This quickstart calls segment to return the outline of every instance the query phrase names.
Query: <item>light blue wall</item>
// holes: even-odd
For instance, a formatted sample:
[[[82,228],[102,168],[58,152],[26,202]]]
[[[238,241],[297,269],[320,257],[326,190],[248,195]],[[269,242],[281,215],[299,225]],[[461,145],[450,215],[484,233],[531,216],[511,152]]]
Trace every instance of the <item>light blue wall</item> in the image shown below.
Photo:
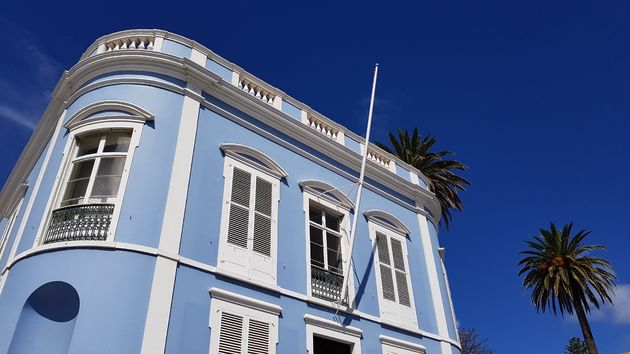
[[[396,174],[404,179],[408,181],[410,181],[410,171],[404,167],[397,163],[395,163],[396,169]]]
[[[190,58],[192,52],[192,48],[175,41],[167,39],[165,39],[162,45],[162,52],[170,54],[175,56],[182,57]]]
[[[37,197],[34,201],[40,200],[39,196],[33,196],[34,188],[37,179],[41,170],[46,150],[40,155],[40,157],[30,173],[25,182],[28,186],[28,188],[19,211],[13,225],[11,233],[6,245],[5,251],[0,262],[3,266],[3,267],[7,265],[9,255],[17,239],[17,235],[21,224],[25,216],[26,209],[31,199]],[[24,229],[24,233],[35,227],[40,224],[35,225],[27,223]],[[19,252],[19,245],[18,250],[17,255]]]
[[[232,70],[231,70],[224,66],[209,58],[207,58],[206,65],[205,64],[206,69],[207,69],[218,75],[224,80],[230,83],[231,83],[232,79]]]
[[[177,273],[166,350],[167,354],[185,353],[190,354],[208,354],[211,332],[209,327],[211,299],[208,289],[215,287],[264,301],[280,305],[283,309],[279,320],[277,354],[283,354],[306,353],[306,326],[303,320],[305,313],[333,321],[340,321],[345,324],[363,329],[363,338],[361,342],[362,353],[372,354],[381,353],[381,344],[379,340],[379,335],[385,335],[424,345],[427,349],[427,353],[441,353],[439,342],[418,336],[402,333],[392,328],[373,322],[340,313],[336,315],[334,310],[306,303],[300,300],[268,292],[227,279],[184,266],[179,266]]]
[[[282,101],[282,110],[283,112],[299,121],[301,120],[301,109],[286,101]]]
[[[240,143],[256,148],[281,165],[288,172],[288,178],[280,183],[280,196],[278,226],[278,256],[277,260],[278,286],[304,294],[307,290],[306,274],[306,251],[307,243],[304,224],[303,195],[297,183],[303,180],[320,180],[338,187],[349,186],[349,180],[229,120],[206,108],[202,108],[200,114],[180,251],[182,256],[215,266],[217,262],[224,183],[223,173],[224,159],[219,147],[223,143]],[[422,257],[423,251],[420,240],[418,218],[414,212],[378,195],[370,190],[365,189],[361,213],[370,209],[385,210],[403,221],[412,231],[408,241],[409,260],[420,328],[433,333],[438,332],[431,297],[426,263]],[[359,311],[379,316],[377,292],[372,256],[372,245],[369,238],[367,221],[362,215],[359,220],[357,238],[354,253],[354,260]]]
[[[345,146],[349,148],[351,150],[358,154],[361,154],[361,144],[350,137],[346,135],[344,136],[345,140]]]
[[[442,296],[442,303],[446,317],[449,335],[451,339],[456,340],[457,338],[455,320],[452,313],[450,305],[450,301],[446,285],[446,281],[444,274],[442,270],[441,259],[439,253],[436,246],[440,244],[437,235],[437,231],[435,227],[432,223],[428,223],[429,227],[429,235],[430,235],[432,244],[436,245],[433,250],[435,263],[438,275],[438,279]]]
[[[62,281],[74,286],[80,298],[80,309],[77,317],[69,353],[73,354],[138,353],[141,345],[155,263],[155,258],[125,251],[112,251],[77,249],[37,255],[18,262],[11,270],[0,299],[0,353],[6,353],[23,306],[30,294],[43,284],[53,281]]]
[[[161,74],[151,72],[143,71],[112,71],[95,77],[87,81],[80,86],[83,87],[93,83],[97,83],[102,82],[106,80],[117,79],[146,79],[148,78],[164,83],[174,84],[183,88],[186,87],[186,83],[183,81],[173,77]]]

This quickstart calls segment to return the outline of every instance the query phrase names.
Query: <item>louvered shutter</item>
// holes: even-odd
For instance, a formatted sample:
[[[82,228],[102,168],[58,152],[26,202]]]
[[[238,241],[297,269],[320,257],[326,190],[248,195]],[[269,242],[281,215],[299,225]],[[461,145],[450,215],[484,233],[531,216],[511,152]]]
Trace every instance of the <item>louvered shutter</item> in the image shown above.
[[[270,354],[269,346],[270,348],[270,324],[266,322],[259,321],[254,319],[250,319],[249,322],[247,342],[247,354]]]
[[[391,241],[392,255],[395,271],[394,270],[395,275],[397,291],[398,295],[398,302],[403,305],[410,306],[410,302],[404,258],[402,246],[401,242],[392,238],[389,240]]]
[[[251,174],[235,167],[232,178],[231,199],[229,215],[227,242],[240,247],[247,248],[249,217],[249,213],[251,186]]]
[[[242,354],[243,323],[244,320],[242,316],[241,316],[226,312],[222,312],[221,315],[218,354]]]
[[[396,301],[393,276],[392,275],[392,270],[390,264],[390,260],[388,242],[388,237],[382,234],[377,232],[376,235],[376,239],[378,254],[380,271],[381,281],[381,286],[384,299]]]
[[[256,182],[254,221],[253,244],[253,251],[257,252],[266,256],[271,256],[272,220],[272,184],[269,182],[257,177]]]

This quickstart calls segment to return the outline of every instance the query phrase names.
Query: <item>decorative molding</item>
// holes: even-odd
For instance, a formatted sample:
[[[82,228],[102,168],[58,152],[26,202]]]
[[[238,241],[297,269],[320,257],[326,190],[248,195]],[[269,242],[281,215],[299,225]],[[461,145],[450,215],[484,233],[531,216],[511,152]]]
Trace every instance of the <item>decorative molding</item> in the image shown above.
[[[391,214],[386,212],[382,210],[373,209],[365,212],[364,211],[364,215],[369,222],[372,222],[403,235],[407,235],[411,234],[411,230],[403,223],[397,218]]]
[[[308,191],[312,194],[317,197],[321,197],[336,205],[341,207],[350,211],[354,209],[354,205],[353,201],[349,198],[337,188],[329,184],[322,181],[316,180],[303,180],[297,184],[304,190]]]
[[[248,297],[242,295],[218,288],[213,287],[208,290],[213,299],[217,299],[233,303],[242,306],[269,313],[278,316],[282,313],[282,308],[278,305],[270,303],[260,300]]]
[[[225,155],[248,165],[259,170],[262,168],[262,172],[268,173],[279,179],[286,178],[288,177],[288,173],[276,162],[270,157],[256,149],[240,144],[234,144],[228,143],[220,145],[220,148]],[[251,159],[252,158],[260,162],[259,164]],[[248,155],[251,158],[247,158]]]
[[[20,202],[20,201],[25,195],[29,187],[27,183],[21,183],[16,190],[12,197],[7,203],[6,207],[3,211],[3,214],[0,214],[0,219],[10,217]]]
[[[150,112],[130,102],[118,101],[100,101],[86,106],[74,114],[63,126],[70,131],[85,125],[102,121],[109,121],[116,120],[129,121],[143,123],[154,119],[154,115]],[[103,111],[122,111],[130,114],[130,116],[126,115],[114,115],[101,117],[84,121],[86,118]]]
[[[423,354],[426,353],[426,348],[422,345],[409,342],[395,338],[383,335],[380,335],[379,338],[382,344],[400,348],[402,349],[411,351],[415,353],[419,353]]]
[[[304,320],[306,324],[331,330],[337,332],[350,335],[356,337],[361,338],[363,334],[363,330],[359,328],[351,326],[345,326],[337,322],[325,319],[308,314],[304,314]]]

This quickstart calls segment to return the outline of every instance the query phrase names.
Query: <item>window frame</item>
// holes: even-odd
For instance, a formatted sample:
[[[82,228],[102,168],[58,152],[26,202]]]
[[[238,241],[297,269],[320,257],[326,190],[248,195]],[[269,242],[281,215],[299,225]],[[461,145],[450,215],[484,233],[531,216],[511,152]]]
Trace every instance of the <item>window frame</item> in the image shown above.
[[[341,220],[339,224],[339,233],[341,236],[342,273],[345,268],[350,247],[349,242],[350,214],[350,210],[346,204],[342,203],[335,203],[327,197],[321,195],[317,195],[314,190],[304,188],[303,193],[303,209],[305,217],[305,237],[306,249],[305,258],[307,295],[310,300],[323,301],[331,303],[335,302],[314,296],[312,292],[311,265],[310,216],[311,203],[317,204],[320,209],[331,211],[341,216]],[[348,282],[348,304],[353,304],[355,295],[354,282],[354,278],[351,272]],[[327,258],[327,252],[324,248],[324,257]]]
[[[361,342],[363,335],[363,331],[358,328],[350,326],[344,326],[339,323],[332,321],[308,314],[304,314],[304,318],[306,329],[306,347],[307,352],[313,354],[314,352],[314,345],[313,340],[314,336],[321,337],[343,343],[352,345],[352,354],[361,354]]]
[[[265,302],[221,289],[215,288],[211,288],[210,293],[212,297],[211,301],[209,319],[210,339],[209,354],[218,353],[221,330],[221,314],[225,312],[242,316],[245,321],[254,320],[270,324],[269,337],[269,354],[275,354],[277,350],[278,338],[279,315],[281,314],[282,308],[276,305]],[[247,351],[247,336],[248,332],[244,329],[243,333],[241,352]],[[245,328],[249,329],[249,322]]]
[[[66,189],[67,181],[72,169],[78,150],[76,137],[101,132],[124,130],[132,131],[122,175],[115,200],[110,204],[114,205],[110,224],[105,242],[113,242],[115,236],[131,166],[136,151],[139,146],[144,127],[147,121],[152,121],[155,115],[131,103],[120,101],[101,101],[88,105],[81,109],[66,121],[64,128],[68,131],[63,153],[63,157],[56,176],[53,188],[48,200],[47,205],[32,247],[43,246],[45,237],[53,212],[61,207],[61,202]],[[69,242],[103,242],[105,241],[65,241]],[[109,113],[104,115],[98,115],[103,112]]]
[[[411,272],[409,265],[409,257],[407,245],[407,235],[402,233],[401,230],[391,227],[387,227],[385,224],[369,218],[368,223],[369,233],[372,243],[374,266],[374,270],[378,294],[379,312],[381,319],[395,323],[406,327],[419,328],[419,323],[417,317]],[[388,249],[391,264],[387,265],[392,271],[393,275],[393,281],[397,302],[384,298],[382,284],[382,278],[378,250],[376,243],[376,236],[377,232],[387,237]],[[391,238],[401,243],[407,283],[407,287],[409,294],[410,306],[400,304],[398,297],[398,286],[395,275],[396,270],[393,264]],[[395,316],[393,312],[399,313]]]
[[[217,271],[226,273],[241,278],[245,276],[249,282],[256,283],[277,285],[277,263],[278,219],[280,195],[280,179],[277,174],[272,173],[264,167],[238,154],[226,153],[224,160],[224,170],[223,174],[224,180],[223,201],[221,214],[220,237],[218,250]],[[248,245],[247,249],[248,259],[248,267],[239,267],[234,264],[228,263],[228,258],[229,247],[239,247],[235,245],[228,245],[227,240],[229,228],[229,220],[233,179],[235,167],[250,174],[250,178],[255,182],[250,185],[250,202],[248,209]],[[254,256],[253,243],[253,227],[254,219],[251,215],[256,215],[255,204],[255,183],[257,177],[271,184],[272,188],[271,209],[271,235],[270,254],[269,258],[271,263],[269,278],[252,275],[252,260]],[[257,252],[262,257],[267,257]],[[250,204],[254,199],[254,205]],[[250,233],[252,237],[250,241],[249,237]]]

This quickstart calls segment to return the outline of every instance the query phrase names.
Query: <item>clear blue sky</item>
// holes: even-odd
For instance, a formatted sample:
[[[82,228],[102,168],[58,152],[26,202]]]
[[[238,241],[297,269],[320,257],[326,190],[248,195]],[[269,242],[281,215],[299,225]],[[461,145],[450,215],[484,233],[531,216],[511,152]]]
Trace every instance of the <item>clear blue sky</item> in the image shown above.
[[[382,141],[389,129],[418,127],[439,136],[439,147],[457,152],[457,158],[471,167],[465,175],[474,183],[462,197],[466,210],[456,214],[451,230],[441,232],[458,320],[463,327],[476,327],[498,353],[560,353],[570,337],[582,335],[576,320],[535,313],[517,275],[517,262],[524,240],[551,221],[561,224],[575,220],[576,227],[593,230],[589,242],[606,244],[609,249],[604,254],[618,270],[617,305],[592,315],[591,323],[602,354],[630,351],[630,187],[630,142],[627,137],[630,126],[630,3],[619,1],[551,1],[505,2],[442,1],[405,6],[396,1],[350,3],[317,1],[305,6],[296,2],[258,1],[243,5],[227,1],[198,3],[178,1],[163,9],[157,2],[140,5],[135,2],[105,3],[88,10],[86,3],[64,4],[53,2],[4,1],[0,7],[0,182],[4,182],[49,99],[49,94],[63,70],[72,66],[91,42],[101,35],[128,28],[161,28],[192,38],[358,133],[363,135],[374,62],[381,63],[373,136]]]

